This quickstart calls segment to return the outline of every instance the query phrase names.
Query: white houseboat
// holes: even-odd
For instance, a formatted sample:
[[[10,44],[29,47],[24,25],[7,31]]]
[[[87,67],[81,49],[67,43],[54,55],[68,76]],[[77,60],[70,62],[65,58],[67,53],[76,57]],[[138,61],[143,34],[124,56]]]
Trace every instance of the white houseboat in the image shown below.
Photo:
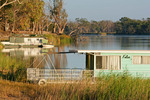
[[[8,42],[0,42],[6,47],[10,47],[8,48],[15,47],[26,47],[24,48],[29,47],[44,47],[49,48],[53,47],[53,45],[49,45],[48,42],[49,41],[42,37],[18,37],[12,36],[14,37],[10,37],[10,41]]]

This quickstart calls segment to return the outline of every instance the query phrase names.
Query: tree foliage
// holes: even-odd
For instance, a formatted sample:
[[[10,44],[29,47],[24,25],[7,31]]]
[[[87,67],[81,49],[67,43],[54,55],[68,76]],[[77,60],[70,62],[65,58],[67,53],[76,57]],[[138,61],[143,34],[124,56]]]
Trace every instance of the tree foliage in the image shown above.
[[[116,33],[121,34],[146,34],[150,33],[150,21],[148,17],[146,20],[139,20],[131,19],[126,17],[122,17],[119,21],[115,23],[116,25]]]
[[[0,32],[10,31],[14,32],[18,31],[21,32],[25,32],[26,31],[31,33],[40,34],[44,31],[61,34],[65,33],[69,35],[77,34],[82,33],[108,33],[127,34],[146,34],[150,33],[150,18],[139,20],[131,19],[127,17],[123,17],[118,21],[114,22],[109,20],[95,21],[94,20],[90,21],[89,21],[85,18],[76,18],[75,21],[67,21],[68,14],[67,13],[63,6],[64,4],[63,0],[48,0],[48,2],[41,0],[0,0]],[[44,3],[46,2],[47,6],[47,10]]]
[[[89,22],[86,18],[76,18],[74,22],[72,21],[68,22],[67,25],[65,32],[69,34],[78,33],[94,33],[109,32],[114,32],[115,30],[115,23],[111,21],[107,20],[99,21],[93,21]]]
[[[0,14],[1,12],[1,30],[6,31],[18,31],[16,30],[23,31],[28,31],[33,30],[31,31],[35,32],[35,30],[39,30],[40,22],[40,21],[42,17],[43,15],[44,17],[44,1],[42,0],[22,0],[21,2],[23,3],[19,4],[16,2],[15,2],[11,4],[7,5],[1,9]],[[7,30],[6,28],[7,25]]]
[[[95,21],[90,21],[90,22],[85,18],[76,18],[76,19],[73,23],[73,21],[68,22],[67,26],[65,31],[67,31],[65,32],[69,34],[72,33],[70,34],[77,33],[106,33],[104,32],[109,33],[123,34],[150,34],[150,18],[139,20],[131,19],[127,17],[122,17],[119,21],[113,22],[109,20]]]
[[[65,27],[67,23],[67,18],[68,16],[65,9],[63,7],[63,0],[50,0],[49,3],[48,7],[50,16],[52,19],[54,23],[53,31],[55,34],[57,30],[57,33],[62,34],[64,31]]]

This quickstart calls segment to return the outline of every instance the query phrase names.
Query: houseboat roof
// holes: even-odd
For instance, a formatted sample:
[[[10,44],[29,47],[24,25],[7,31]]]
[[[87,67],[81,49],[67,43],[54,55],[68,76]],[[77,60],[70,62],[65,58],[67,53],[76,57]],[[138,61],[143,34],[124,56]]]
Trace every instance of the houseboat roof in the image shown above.
[[[70,50],[70,52],[83,53],[150,53],[150,50]]]

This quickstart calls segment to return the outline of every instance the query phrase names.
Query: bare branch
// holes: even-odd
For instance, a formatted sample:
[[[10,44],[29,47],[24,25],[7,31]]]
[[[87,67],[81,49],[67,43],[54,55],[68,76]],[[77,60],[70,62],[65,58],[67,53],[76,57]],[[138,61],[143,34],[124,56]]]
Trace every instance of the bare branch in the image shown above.
[[[8,2],[8,0],[5,0],[7,1],[3,4],[2,5],[1,7],[0,5],[0,9],[7,5],[17,2],[20,4],[22,3],[18,0],[15,0]]]

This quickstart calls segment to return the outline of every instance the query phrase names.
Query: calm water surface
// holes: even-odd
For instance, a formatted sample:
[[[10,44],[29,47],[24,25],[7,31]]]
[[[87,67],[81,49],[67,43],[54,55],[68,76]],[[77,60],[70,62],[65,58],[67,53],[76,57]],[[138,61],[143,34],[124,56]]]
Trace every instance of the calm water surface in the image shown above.
[[[27,59],[32,57],[35,59],[39,58],[37,59],[39,60],[35,63],[38,63],[42,61],[45,62],[40,65],[36,64],[38,65],[37,67],[49,68],[64,69],[72,69],[76,68],[85,69],[85,54],[76,54],[72,53],[66,54],[56,54],[53,52],[67,52],[70,50],[150,50],[150,36],[139,36],[135,35],[137,36],[83,36],[87,39],[84,39],[84,41],[78,41],[77,43],[69,45],[70,46],[57,47],[50,49],[44,50],[46,49],[29,49],[31,50],[26,49],[20,53],[18,52],[20,51],[14,51],[12,50],[9,55],[14,55],[12,53],[16,52],[23,56],[20,56],[16,54],[15,55],[17,57],[23,57]],[[45,57],[44,55],[45,54],[49,54],[49,57]],[[46,58],[44,60],[43,57],[44,57]],[[8,54],[8,51],[7,52]],[[24,54],[21,54],[22,53]],[[48,61],[45,61],[46,60]]]
[[[80,42],[80,41],[75,45],[71,45],[67,47],[65,47],[65,50],[68,51],[69,49],[73,50],[71,49],[86,50],[150,50],[150,36],[88,36],[89,38],[89,42],[87,41]],[[71,67],[76,68],[74,67],[81,68],[85,68],[85,55],[83,54],[67,54],[67,59],[68,63],[66,67],[67,68],[73,68]]]

